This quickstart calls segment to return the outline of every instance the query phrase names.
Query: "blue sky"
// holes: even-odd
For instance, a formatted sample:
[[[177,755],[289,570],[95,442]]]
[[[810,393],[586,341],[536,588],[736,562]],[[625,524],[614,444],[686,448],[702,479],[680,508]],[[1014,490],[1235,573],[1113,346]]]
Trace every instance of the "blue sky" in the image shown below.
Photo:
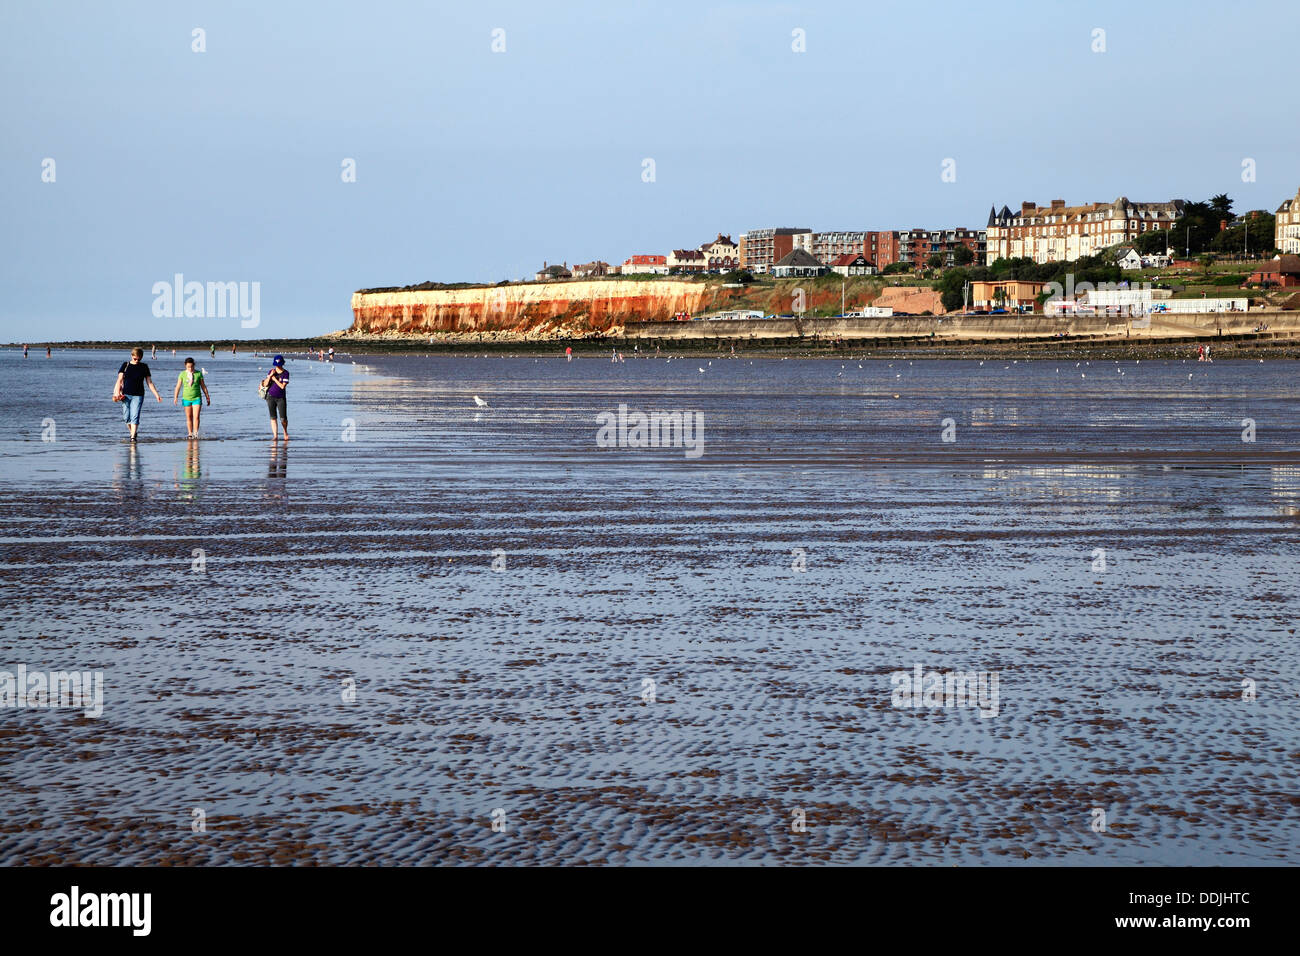
[[[874,229],[983,225],[989,206],[1023,201],[1200,198],[1227,191],[1241,208],[1273,208],[1300,188],[1300,86],[1294,63],[1300,24],[1292,3],[721,3],[449,3],[131,2],[116,4],[10,1],[0,6],[0,289],[0,339],[218,338],[309,335],[347,327],[354,288],[424,281],[493,281],[530,275],[545,261],[621,260],[768,225]],[[261,282],[261,326],[245,331],[237,319],[155,318],[152,287],[177,273],[189,280]],[[356,183],[340,180],[345,158],[356,160]],[[940,180],[944,159],[956,160],[956,182]],[[194,28],[205,30],[206,53],[192,52]],[[1255,160],[1256,182],[1241,182],[1245,158]],[[45,158],[55,160],[55,182],[41,182]],[[496,28],[505,30],[505,53],[491,51]],[[792,50],[794,30],[804,30],[806,53]],[[655,160],[655,181],[641,178],[645,158]],[[1092,52],[1097,28],[1105,30],[1105,53]]]

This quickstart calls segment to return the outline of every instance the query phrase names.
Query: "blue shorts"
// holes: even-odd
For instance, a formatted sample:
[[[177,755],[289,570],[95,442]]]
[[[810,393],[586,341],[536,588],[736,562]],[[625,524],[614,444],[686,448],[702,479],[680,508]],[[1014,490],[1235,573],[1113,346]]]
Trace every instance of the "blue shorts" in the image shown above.
[[[202,406],[202,399],[196,399],[192,400],[186,399],[182,399],[180,404],[184,407],[193,406]]]
[[[144,398],[142,395],[138,396],[127,395],[123,397],[122,405],[123,409],[123,419],[125,423],[130,424],[138,425]]]

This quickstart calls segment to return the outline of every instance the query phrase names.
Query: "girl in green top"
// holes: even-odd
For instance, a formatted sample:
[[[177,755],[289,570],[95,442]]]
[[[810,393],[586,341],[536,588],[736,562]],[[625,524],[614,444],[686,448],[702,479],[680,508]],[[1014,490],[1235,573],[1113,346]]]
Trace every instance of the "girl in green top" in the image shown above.
[[[194,358],[186,358],[185,363],[185,370],[180,373],[175,387],[173,400],[174,406],[179,400],[185,411],[187,427],[187,438],[194,439],[198,437],[200,414],[202,403],[201,393],[210,407],[211,399],[202,371],[196,369]]]

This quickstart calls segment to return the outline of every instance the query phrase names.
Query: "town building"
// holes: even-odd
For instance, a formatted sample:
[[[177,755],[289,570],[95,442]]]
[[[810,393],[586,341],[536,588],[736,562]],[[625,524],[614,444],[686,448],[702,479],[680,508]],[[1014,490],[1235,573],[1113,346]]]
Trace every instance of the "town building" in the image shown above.
[[[991,311],[995,309],[1031,312],[1035,309],[1038,296],[1043,292],[1044,282],[1010,279],[999,281],[972,281],[970,291],[971,307],[976,310]]]
[[[1286,288],[1300,286],[1300,255],[1292,254],[1283,254],[1261,264],[1260,268],[1247,279],[1247,284]]]
[[[623,262],[620,271],[622,275],[651,274],[668,274],[667,256],[648,254],[637,254],[630,257]]]
[[[864,231],[836,231],[812,233],[805,237],[798,237],[797,247],[804,248],[816,258],[825,263],[830,263],[845,255],[866,254],[866,245],[868,233]]]
[[[830,265],[831,271],[844,276],[858,276],[875,274],[877,268],[859,251],[858,253],[846,253],[831,260]]]
[[[699,247],[705,258],[705,271],[718,273],[727,272],[740,268],[741,262],[739,246],[729,237],[719,233],[716,239]]]
[[[796,248],[796,237],[811,237],[811,230],[806,228],[781,227],[752,230],[745,233],[743,237],[744,244],[743,267],[753,274],[771,272],[775,264]]]
[[[580,278],[602,277],[611,274],[611,268],[609,264],[605,262],[597,260],[589,263],[577,264],[570,270],[573,277]]]
[[[1084,205],[1067,207],[1062,199],[1052,200],[1049,206],[1041,207],[1032,202],[1024,202],[1018,214],[1004,206],[1000,212],[992,207],[988,218],[985,263],[991,264],[998,259],[1029,258],[1038,263],[1072,261],[1084,256],[1092,256],[1113,245],[1132,242],[1144,232],[1169,229],[1182,215],[1183,201],[1155,202],[1133,202],[1122,196],[1110,203],[1095,202]]]
[[[898,261],[898,231],[867,231],[862,253],[880,270]]]
[[[1145,263],[1143,257],[1131,246],[1126,246],[1115,250],[1114,261],[1122,270],[1138,270],[1144,267]]]
[[[551,281],[571,278],[572,274],[567,265],[549,265],[544,262],[543,270],[538,271],[535,275],[535,282]]]
[[[703,252],[696,249],[677,249],[671,251],[666,260],[670,274],[695,273],[703,273],[706,269],[706,258]]]
[[[793,250],[772,266],[771,272],[778,278],[816,277],[825,274],[828,270],[824,264],[805,249],[798,248]]]
[[[1281,252],[1287,254],[1300,254],[1300,189],[1295,197],[1284,201],[1275,213],[1275,246]]]
[[[961,228],[935,230],[915,229],[898,232],[897,261],[907,263],[915,270],[926,268],[929,257],[937,253],[943,257],[943,267],[948,268],[958,264],[956,260],[956,250],[962,247],[970,249],[974,262],[984,262],[986,236],[985,231]]]

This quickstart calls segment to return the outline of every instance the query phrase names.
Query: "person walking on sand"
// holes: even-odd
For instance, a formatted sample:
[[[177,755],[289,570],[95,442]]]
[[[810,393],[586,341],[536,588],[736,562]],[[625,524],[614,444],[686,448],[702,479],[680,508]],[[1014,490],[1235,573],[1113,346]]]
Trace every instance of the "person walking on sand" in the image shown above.
[[[1204,348],[1204,353],[1205,361],[1212,363],[1211,350],[1210,345],[1207,343]]]
[[[289,373],[284,367],[284,358],[277,354],[272,361],[272,367],[262,382],[265,393],[265,398],[270,415],[273,442],[278,439],[277,424],[277,412],[285,440],[289,440],[287,429],[287,387],[289,380]]]
[[[156,359],[156,344],[151,346],[151,359]]]
[[[215,358],[215,343],[210,345],[210,353],[211,357]]]
[[[52,357],[51,347],[47,346],[46,355],[47,359]],[[143,354],[141,351],[141,355]]]
[[[114,401],[122,401],[123,411],[123,419],[128,429],[130,442],[136,441],[141,409],[143,404],[146,384],[158,402],[163,401],[152,381],[149,366],[142,361],[144,353],[142,348],[137,347],[132,350],[130,360],[120,366],[113,394]]]
[[[173,404],[180,402],[184,409],[187,429],[187,438],[192,439],[198,438],[202,398],[205,396],[210,407],[211,399],[202,371],[196,369],[195,360],[191,357],[185,360],[185,369],[179,374],[174,391]]]
[[[26,358],[28,357],[28,347],[25,343],[23,346],[23,357]]]

